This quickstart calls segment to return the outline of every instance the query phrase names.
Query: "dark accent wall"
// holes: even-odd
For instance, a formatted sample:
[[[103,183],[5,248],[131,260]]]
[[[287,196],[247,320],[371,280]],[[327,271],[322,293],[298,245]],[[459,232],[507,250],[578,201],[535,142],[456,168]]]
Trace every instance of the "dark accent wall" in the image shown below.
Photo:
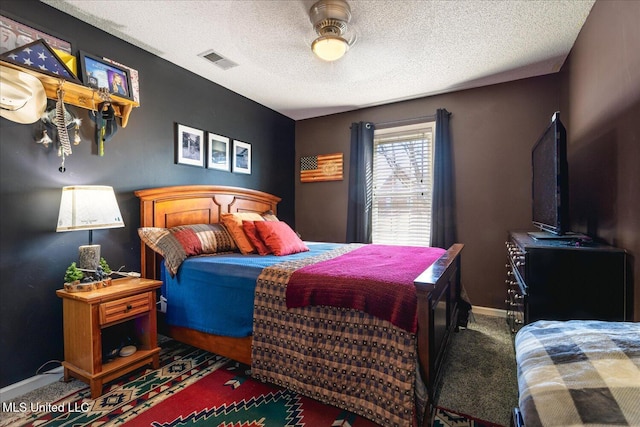
[[[562,70],[562,94],[561,103],[568,114],[564,115],[568,133],[568,144],[570,179],[571,216],[573,229],[594,236],[607,243],[628,250],[631,267],[630,274],[635,290],[635,320],[640,321],[640,28],[640,1],[597,1],[580,33]],[[603,284],[604,293],[608,284]]]
[[[0,11],[72,42],[74,51],[81,50],[118,61],[140,71],[141,106],[133,110],[127,128],[120,128],[112,140],[106,144],[104,158],[97,155],[93,125],[84,109],[68,107],[83,119],[81,131],[82,142],[67,160],[65,173],[59,173],[60,160],[53,149],[46,149],[35,143],[35,125],[22,125],[0,118],[0,243],[1,247],[0,274],[0,387],[31,377],[44,362],[63,359],[62,303],[54,291],[61,288],[66,267],[77,258],[77,247],[88,242],[88,232],[55,233],[62,186],[79,184],[101,184],[114,186],[126,228],[94,231],[94,243],[102,244],[102,254],[114,269],[124,264],[126,271],[140,271],[138,199],[132,193],[137,189],[173,185],[202,184],[229,185],[256,189],[275,194],[284,199],[279,207],[279,217],[294,226],[294,121],[267,108],[37,1],[4,1],[0,2]],[[244,175],[174,164],[175,126],[176,122],[251,143],[253,156],[252,175]],[[52,363],[45,370],[60,366]]]
[[[531,229],[530,150],[559,106],[559,75],[546,76],[446,94],[296,122],[296,157],[343,151],[345,158],[345,177],[343,181],[322,183],[301,183],[296,177],[296,227],[306,240],[345,241],[346,227],[350,123],[360,121],[385,122],[433,115],[438,108],[445,108],[452,113],[450,126],[453,146],[458,232],[458,240],[465,244],[462,260],[462,273],[463,283],[474,305],[505,309],[505,241],[508,230]]]

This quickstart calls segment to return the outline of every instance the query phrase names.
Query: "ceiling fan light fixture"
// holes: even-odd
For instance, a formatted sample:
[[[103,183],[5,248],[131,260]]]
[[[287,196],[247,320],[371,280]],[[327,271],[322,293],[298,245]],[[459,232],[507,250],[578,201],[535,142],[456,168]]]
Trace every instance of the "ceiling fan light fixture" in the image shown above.
[[[311,22],[315,30],[319,37],[312,42],[311,49],[319,58],[328,61],[334,61],[341,58],[346,53],[349,48],[349,43],[344,36],[347,30],[347,25],[351,19],[351,10],[348,4],[345,0],[318,0],[311,8],[309,13]]]
[[[314,40],[311,46],[312,51],[321,59],[327,61],[334,61],[340,59],[347,52],[349,45],[347,41],[343,38],[338,36],[327,35],[325,36],[321,36]]]

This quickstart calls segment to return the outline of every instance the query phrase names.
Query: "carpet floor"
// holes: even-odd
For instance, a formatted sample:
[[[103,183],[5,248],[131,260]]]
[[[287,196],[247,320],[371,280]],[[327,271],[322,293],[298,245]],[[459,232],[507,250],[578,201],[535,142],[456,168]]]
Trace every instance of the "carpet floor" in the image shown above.
[[[106,385],[102,397],[90,400],[90,392],[86,384],[75,380],[68,383],[54,383],[8,402],[3,402],[0,426],[113,426],[170,426],[207,425],[236,427],[263,426],[338,426],[371,427],[376,425],[370,421],[342,410],[328,406],[276,387],[255,381],[248,376],[248,367],[210,353],[169,340],[161,342],[161,368],[157,370],[140,370]],[[508,426],[511,402],[500,408],[504,396],[489,398],[489,406],[480,396],[488,394],[487,390],[504,388],[504,374],[493,379],[483,370],[492,369],[483,364],[477,372],[468,370],[479,363],[468,355],[462,358],[462,367],[454,354],[463,352],[456,347],[467,348],[470,344],[482,346],[482,352],[488,351],[486,341],[493,342],[495,338],[482,338],[482,335],[491,335],[502,326],[489,317],[476,315],[469,328],[454,334],[438,403],[439,407],[433,422],[433,427],[479,427]],[[465,370],[466,374],[478,377],[461,381],[456,370]],[[453,375],[460,384],[452,386],[448,378]],[[490,359],[498,356],[492,352],[479,358]],[[484,384],[473,390],[475,383],[485,380]]]
[[[511,412],[518,404],[517,370],[515,360],[515,353],[512,335],[504,317],[472,314],[467,328],[452,334],[447,356],[443,366],[443,379],[437,400],[437,405],[463,414],[469,414],[475,418],[488,421],[503,426],[509,426],[511,421]]]

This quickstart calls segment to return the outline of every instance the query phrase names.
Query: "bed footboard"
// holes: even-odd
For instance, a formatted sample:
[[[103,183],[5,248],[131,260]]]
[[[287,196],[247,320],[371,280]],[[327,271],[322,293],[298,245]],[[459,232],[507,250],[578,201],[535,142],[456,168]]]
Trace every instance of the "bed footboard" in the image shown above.
[[[418,352],[421,374],[424,382],[427,386],[429,395],[429,402],[436,402],[442,371],[442,365],[445,358],[451,331],[457,327],[458,301],[460,297],[460,255],[464,245],[459,243],[451,246],[446,253],[417,278],[414,282],[417,290],[418,306]],[[424,420],[430,420],[432,415],[427,413]]]

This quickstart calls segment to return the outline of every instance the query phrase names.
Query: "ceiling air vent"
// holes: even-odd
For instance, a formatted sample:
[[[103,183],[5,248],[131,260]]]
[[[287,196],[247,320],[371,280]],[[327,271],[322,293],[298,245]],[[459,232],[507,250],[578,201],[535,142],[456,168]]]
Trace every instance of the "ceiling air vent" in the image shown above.
[[[238,64],[230,60],[223,57],[212,50],[209,50],[198,55],[204,58],[211,62],[215,65],[224,70],[228,70],[229,69],[237,66]]]

